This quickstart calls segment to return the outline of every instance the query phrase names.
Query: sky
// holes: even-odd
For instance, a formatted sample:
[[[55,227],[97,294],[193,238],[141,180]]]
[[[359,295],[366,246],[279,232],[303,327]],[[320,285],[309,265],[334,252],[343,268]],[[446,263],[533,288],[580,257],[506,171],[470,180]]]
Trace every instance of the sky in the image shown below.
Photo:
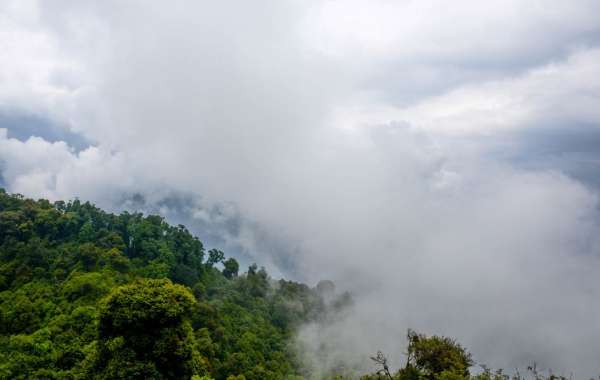
[[[331,325],[307,325],[299,332],[298,341],[308,348],[330,345],[330,355],[311,364],[324,369],[340,360],[369,370],[369,355],[380,349],[400,366],[407,328],[455,337],[473,352],[476,362],[509,369],[523,368],[535,361],[539,367],[581,378],[600,375],[597,354],[600,350],[600,238],[599,229],[600,153],[600,2],[590,0],[474,1],[395,0],[299,1],[61,1],[7,0],[0,3],[0,187],[35,198],[89,200],[110,211],[137,210],[161,214],[173,223],[185,223],[199,238],[248,264],[256,261],[272,274],[313,284],[322,279],[333,279],[339,291],[351,290],[355,301],[352,311]]]

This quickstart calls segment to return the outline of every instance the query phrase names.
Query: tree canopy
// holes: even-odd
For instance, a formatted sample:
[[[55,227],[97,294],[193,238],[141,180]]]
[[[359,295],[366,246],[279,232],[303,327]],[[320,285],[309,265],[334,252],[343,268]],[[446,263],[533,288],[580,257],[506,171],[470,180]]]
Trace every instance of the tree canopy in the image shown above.
[[[99,316],[98,339],[98,350],[90,371],[93,377],[105,379],[124,378],[185,378],[206,373],[202,359],[198,351],[190,321],[192,310],[196,302],[190,291],[181,285],[174,285],[169,279],[142,279],[130,284],[115,288],[101,303]]]
[[[0,379],[154,378],[175,379],[203,378],[226,379],[230,376],[251,380],[284,378],[301,374],[300,362],[290,343],[296,328],[301,323],[317,318],[326,306],[317,291],[299,283],[272,280],[264,268],[252,265],[246,273],[239,274],[239,262],[216,249],[211,249],[207,255],[203,244],[182,225],[172,226],[159,216],[125,212],[118,215],[107,213],[87,202],[32,200],[0,190]]]

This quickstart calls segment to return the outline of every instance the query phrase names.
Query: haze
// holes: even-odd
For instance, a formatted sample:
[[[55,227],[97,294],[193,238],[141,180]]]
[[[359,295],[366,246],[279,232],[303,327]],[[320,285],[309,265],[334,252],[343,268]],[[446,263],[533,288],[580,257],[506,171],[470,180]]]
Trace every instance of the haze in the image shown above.
[[[14,1],[0,4],[0,187],[32,197],[90,200],[111,211],[134,210],[159,213],[172,222],[184,222],[197,236],[247,263],[265,265],[271,274],[314,283],[321,279],[333,279],[338,290],[350,290],[356,303],[347,316],[331,326],[305,326],[297,339],[308,347],[328,346],[330,357],[309,359],[324,368],[339,360],[369,368],[368,356],[379,349],[389,352],[391,362],[401,366],[406,328],[454,337],[476,354],[476,362],[509,369],[533,363],[581,378],[600,374],[599,188],[600,156],[600,3],[596,1],[298,1],[220,2],[186,1]]]

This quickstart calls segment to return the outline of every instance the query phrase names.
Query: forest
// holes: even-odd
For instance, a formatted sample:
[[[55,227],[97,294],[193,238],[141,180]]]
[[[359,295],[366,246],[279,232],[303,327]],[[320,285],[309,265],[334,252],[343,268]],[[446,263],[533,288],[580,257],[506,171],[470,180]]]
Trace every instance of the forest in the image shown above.
[[[105,212],[88,202],[33,200],[0,189],[0,379],[146,379],[241,380],[280,379],[295,380],[315,378],[310,367],[303,362],[302,347],[295,343],[294,337],[301,325],[310,322],[326,323],[352,304],[352,297],[347,293],[332,295],[334,284],[324,280],[314,287],[296,282],[272,279],[265,269],[254,264],[242,272],[237,261],[216,249],[208,249],[182,225],[172,226],[159,216],[125,212],[118,215]],[[424,335],[408,330],[406,363],[394,363],[395,372],[384,353],[379,352],[372,357],[374,373],[327,373],[326,379],[450,380],[565,379],[549,373],[539,373],[533,365],[524,376],[517,372],[510,375],[485,368],[473,371],[474,363],[468,351],[452,338]]]

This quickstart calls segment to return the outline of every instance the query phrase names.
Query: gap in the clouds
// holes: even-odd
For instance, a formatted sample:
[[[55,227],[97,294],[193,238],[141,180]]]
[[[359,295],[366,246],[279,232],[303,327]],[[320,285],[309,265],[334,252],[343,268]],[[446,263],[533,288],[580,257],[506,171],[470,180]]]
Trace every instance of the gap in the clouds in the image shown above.
[[[83,150],[93,144],[83,136],[73,132],[67,127],[49,119],[37,115],[19,112],[0,110],[0,128],[6,129],[8,137],[23,141],[31,137],[39,137],[49,142],[63,141],[78,152]]]
[[[360,88],[368,93],[380,102],[398,107],[408,107],[418,104],[426,99],[442,95],[457,89],[488,82],[499,81],[521,77],[532,71],[554,64],[565,63],[571,58],[574,52],[596,49],[600,46],[600,33],[594,31],[581,35],[577,46],[567,46],[557,50],[546,50],[532,51],[528,54],[491,56],[487,55],[476,56],[454,60],[429,58],[418,61],[410,61],[403,57],[381,62],[381,68],[369,76],[361,83]]]
[[[529,128],[518,132],[509,137],[515,141],[513,145],[514,150],[506,153],[511,163],[521,168],[535,170],[553,170],[558,171],[580,182],[595,191],[600,191],[600,140],[600,125],[549,125],[551,126]]]

